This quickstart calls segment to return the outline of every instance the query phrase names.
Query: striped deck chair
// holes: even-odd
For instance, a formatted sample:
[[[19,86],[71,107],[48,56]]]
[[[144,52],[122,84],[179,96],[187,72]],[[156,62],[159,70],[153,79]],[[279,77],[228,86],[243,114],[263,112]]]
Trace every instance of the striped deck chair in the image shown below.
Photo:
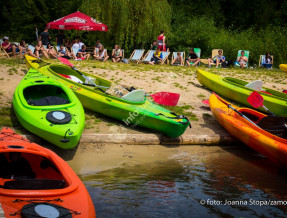
[[[170,53],[171,52],[162,52],[163,59],[162,57],[163,61],[160,62],[160,64],[165,64],[163,63],[168,62],[168,57]]]
[[[28,49],[30,49],[34,55],[35,48],[36,47],[32,45],[28,45]]]
[[[156,50],[149,50],[143,58],[144,59],[140,60],[140,62],[145,63],[147,63],[151,61],[151,57],[152,58],[155,51]]]
[[[130,62],[134,62],[138,63],[142,57],[144,53],[144,49],[135,49],[131,55],[129,59]]]
[[[258,66],[260,67],[264,67],[263,64],[265,62],[263,62],[265,59],[266,55],[260,55],[259,64]],[[273,66],[273,58],[274,58],[272,54],[271,56],[271,60],[272,58],[271,63]]]
[[[183,60],[182,64],[176,65],[179,66],[184,66],[185,58],[185,52],[180,52],[181,56]],[[173,52],[172,57],[172,62],[176,57],[177,59],[177,52]]]

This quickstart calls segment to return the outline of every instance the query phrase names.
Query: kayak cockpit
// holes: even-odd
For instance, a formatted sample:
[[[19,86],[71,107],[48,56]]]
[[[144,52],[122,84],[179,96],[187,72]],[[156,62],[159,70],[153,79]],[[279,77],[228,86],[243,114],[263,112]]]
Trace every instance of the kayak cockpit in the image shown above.
[[[0,152],[0,188],[6,190],[6,189],[13,190],[43,190],[60,189],[64,189],[70,185],[53,162],[46,157],[38,154],[29,153],[23,152]],[[0,189],[0,193],[2,192]]]
[[[259,127],[264,130],[272,134],[281,138],[286,138],[287,134],[287,130],[285,125],[286,122],[284,117],[269,115],[267,116],[263,114],[250,109],[244,108],[242,108],[238,110],[252,121]]]
[[[35,85],[27,87],[23,90],[23,94],[26,101],[29,105],[36,106],[43,106],[58,105],[69,104],[70,102],[69,98],[65,91],[60,87],[59,86],[43,84],[44,85]]]
[[[88,88],[94,88],[93,86],[89,86],[89,84],[91,85],[87,80],[74,70],[68,67],[60,65],[50,65],[48,69],[52,72],[57,74],[68,79],[70,79],[75,82],[78,83],[86,84]],[[92,75],[85,75],[97,85],[106,87],[110,87],[111,83],[111,82],[100,77]]]

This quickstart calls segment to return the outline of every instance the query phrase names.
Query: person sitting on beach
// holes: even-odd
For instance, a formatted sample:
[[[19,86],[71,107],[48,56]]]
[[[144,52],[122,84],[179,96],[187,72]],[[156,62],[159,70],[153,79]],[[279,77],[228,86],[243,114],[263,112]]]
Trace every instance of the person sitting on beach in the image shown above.
[[[246,64],[248,61],[247,57],[243,55],[246,53],[242,50],[241,52],[241,56],[238,57],[236,63],[235,61],[235,65],[242,67],[240,68],[245,68]]]
[[[16,57],[16,52],[19,52],[20,51],[19,48],[15,47],[17,46],[13,44],[10,43],[12,42],[9,42],[9,37],[6,36],[4,37],[3,38],[2,48],[8,53],[11,53],[12,52],[14,57],[15,55]]]
[[[26,44],[24,40],[21,40],[19,46],[18,45],[20,56],[20,58],[23,58],[23,55],[27,55],[25,54],[32,56],[32,57],[36,57],[36,55],[34,55],[30,49],[28,49]]]
[[[71,57],[75,57],[73,58],[76,59],[76,57],[72,55],[69,51],[69,50],[64,48],[63,45],[60,45],[60,47],[58,51],[58,56],[68,59],[71,59]]]
[[[57,59],[57,54],[53,47],[52,47],[51,43],[48,43],[47,47],[46,51],[47,49],[47,54],[52,58]]]
[[[93,47],[100,49],[100,48],[102,45],[100,42],[100,40],[97,40],[96,43],[97,44]]]
[[[72,52],[71,49],[73,45],[73,42],[68,38],[66,38],[65,41],[65,47],[70,51],[68,52]]]
[[[272,58],[269,52],[267,52],[265,56],[265,58],[263,55],[262,65],[267,68],[270,69],[272,69],[272,64],[273,66],[272,62]]]
[[[40,39],[35,47],[35,49],[34,53],[38,59],[40,56],[40,54],[43,54],[45,58],[46,57],[48,60],[49,58],[49,57],[46,50],[42,44],[42,42]]]
[[[89,59],[90,56],[91,55],[86,52],[86,46],[84,45],[82,45],[81,49],[79,49],[77,54],[77,58],[84,59],[82,60],[87,59],[85,60]]]
[[[150,62],[149,63],[150,65],[154,65],[155,63],[159,63],[158,62],[163,60],[162,57],[163,59],[162,53],[163,52],[161,52],[159,47],[157,47],[155,53],[154,51],[153,57],[152,57]]]
[[[93,57],[97,60],[105,62],[103,61],[105,61],[110,57],[106,54],[106,50],[105,50],[103,45],[101,45],[99,49],[95,49]]]
[[[194,51],[194,48],[190,48],[190,50],[187,59],[186,57],[186,62],[188,66],[192,66],[193,67],[197,65],[199,63],[200,59]]]
[[[177,57],[173,59],[173,62],[172,60],[171,65],[183,65],[183,59],[181,55],[181,52],[177,52]]]
[[[208,63],[210,68],[212,63],[216,64],[216,68],[219,68],[219,63],[222,63],[226,61],[225,55],[224,57],[222,54],[223,53],[222,49],[219,49],[218,51],[218,55],[214,56],[211,60],[211,58],[208,58]]]
[[[115,49],[113,51],[112,56],[112,60],[113,62],[117,62],[121,61],[122,57],[122,52],[119,46],[120,45],[115,45]]]

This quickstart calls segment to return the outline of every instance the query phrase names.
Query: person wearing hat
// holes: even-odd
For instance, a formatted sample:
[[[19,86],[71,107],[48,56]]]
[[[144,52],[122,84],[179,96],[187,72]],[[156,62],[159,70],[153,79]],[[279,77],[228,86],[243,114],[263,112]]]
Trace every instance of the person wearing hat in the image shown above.
[[[11,53],[12,52],[14,57],[15,55],[16,57],[16,52],[19,52],[19,48],[16,48],[16,46],[11,44],[9,41],[9,37],[5,36],[3,38],[2,48],[8,53]]]

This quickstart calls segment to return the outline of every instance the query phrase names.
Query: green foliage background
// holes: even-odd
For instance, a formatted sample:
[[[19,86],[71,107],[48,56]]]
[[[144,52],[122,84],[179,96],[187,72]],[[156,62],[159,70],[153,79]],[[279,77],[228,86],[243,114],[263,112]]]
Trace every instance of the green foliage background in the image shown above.
[[[250,63],[258,64],[259,55],[269,51],[274,55],[275,65],[287,62],[286,24],[287,18],[287,0],[279,1],[255,0],[247,2],[243,0],[202,0],[198,1],[190,0],[68,0],[54,0],[0,0],[1,17],[0,28],[0,36],[9,35],[12,41],[18,41],[24,38],[28,43],[36,42],[35,25],[37,25],[40,33],[47,23],[78,10],[106,24],[109,28],[109,32],[78,32],[85,43],[92,46],[98,38],[110,51],[117,43],[124,49],[127,57],[134,48],[144,48],[148,50],[152,42],[159,34],[160,30],[164,30],[171,51],[183,50],[187,52],[190,47],[199,47],[202,51],[202,57],[210,57],[212,48],[222,48],[227,59],[235,59],[238,49],[250,50]],[[76,31],[65,31],[65,34],[72,38],[77,36]],[[58,30],[50,30],[54,40]]]

